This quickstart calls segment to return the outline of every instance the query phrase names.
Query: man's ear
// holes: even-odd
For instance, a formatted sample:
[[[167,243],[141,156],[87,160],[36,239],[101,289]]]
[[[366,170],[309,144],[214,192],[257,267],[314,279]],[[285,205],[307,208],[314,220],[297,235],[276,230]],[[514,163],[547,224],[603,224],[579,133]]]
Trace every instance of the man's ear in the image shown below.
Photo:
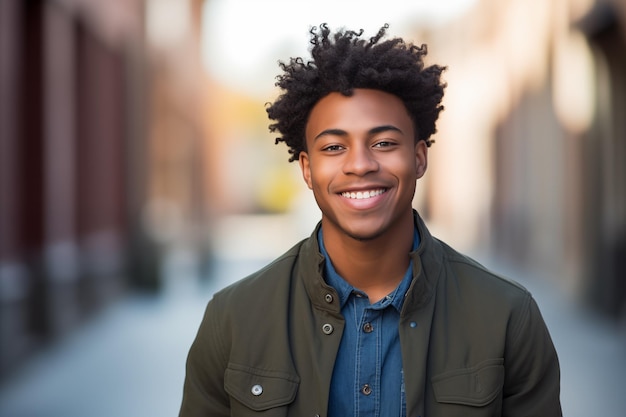
[[[299,155],[299,163],[302,173],[303,178],[309,189],[312,189],[311,173],[310,166],[309,156],[306,152],[302,151]]]
[[[425,173],[427,168],[428,162],[427,164],[428,156],[428,147],[425,140],[419,140],[415,146],[416,164],[416,173],[418,179],[422,177]]]

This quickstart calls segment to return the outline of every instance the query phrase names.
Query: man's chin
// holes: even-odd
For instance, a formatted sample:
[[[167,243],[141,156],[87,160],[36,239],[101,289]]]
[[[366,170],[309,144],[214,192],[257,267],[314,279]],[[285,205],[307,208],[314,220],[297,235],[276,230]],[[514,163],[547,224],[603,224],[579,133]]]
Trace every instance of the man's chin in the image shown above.
[[[345,221],[337,221],[337,219],[327,218],[330,227],[334,229],[339,234],[356,241],[365,243],[374,241],[379,238],[385,233],[386,229],[380,219],[376,219],[369,217],[371,218],[349,219],[342,219]]]
[[[370,242],[375,240],[383,234],[379,231],[352,230],[343,229],[344,234],[350,238],[357,241],[362,242]]]

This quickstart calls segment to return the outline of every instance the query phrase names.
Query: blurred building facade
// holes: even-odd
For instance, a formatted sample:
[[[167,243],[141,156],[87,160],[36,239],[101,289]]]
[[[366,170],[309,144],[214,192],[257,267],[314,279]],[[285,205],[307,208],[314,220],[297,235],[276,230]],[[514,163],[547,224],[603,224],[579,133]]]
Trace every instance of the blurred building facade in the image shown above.
[[[426,34],[436,59],[449,65],[446,104],[438,135],[441,139],[432,150],[426,210],[435,224],[449,225],[452,240],[489,247],[493,255],[532,269],[555,280],[553,284],[602,312],[617,319],[626,317],[626,194],[626,80],[626,1],[596,0],[512,0],[508,1],[482,0],[466,15],[444,27],[434,29]]]
[[[194,229],[186,223],[197,220],[203,204],[201,161],[203,132],[200,70],[194,55],[199,28],[193,21],[201,1],[113,0],[1,0],[0,5],[0,378],[44,344],[66,334],[92,313],[131,287],[159,289],[163,249],[173,239],[185,239],[183,231]],[[174,10],[183,8],[177,37],[163,41],[158,36],[167,30],[168,21],[163,22],[163,10]]]
[[[163,253],[175,243],[209,259],[207,242],[214,213],[287,210],[296,186],[286,182],[286,156],[282,148],[273,153],[262,101],[246,97],[235,99],[213,80],[207,80],[200,64],[201,12],[204,0],[0,0],[0,378],[48,341],[67,333],[84,319],[130,287],[160,289]],[[492,256],[530,267],[555,280],[554,284],[611,316],[624,318],[626,297],[626,124],[626,2],[619,0],[479,0],[468,13],[443,26],[429,27],[427,22],[416,22],[415,37],[429,44],[429,59],[448,65],[445,103],[426,178],[420,182],[416,204],[440,237],[463,250],[488,246]],[[256,138],[251,146],[221,125],[228,121],[240,135]]]

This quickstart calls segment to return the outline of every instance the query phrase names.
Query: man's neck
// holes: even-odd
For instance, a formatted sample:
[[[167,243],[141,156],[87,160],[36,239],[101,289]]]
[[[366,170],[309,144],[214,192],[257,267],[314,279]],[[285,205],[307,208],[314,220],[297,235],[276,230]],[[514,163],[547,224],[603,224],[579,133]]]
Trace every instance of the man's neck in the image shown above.
[[[414,236],[414,230],[413,221],[411,216],[411,227],[399,227],[395,233],[387,233],[372,239],[364,240],[359,240],[339,232],[334,228],[323,228],[324,245],[337,273],[351,285],[367,294],[372,304],[378,301],[393,291],[401,281],[405,274],[410,262],[409,254],[412,247]]]

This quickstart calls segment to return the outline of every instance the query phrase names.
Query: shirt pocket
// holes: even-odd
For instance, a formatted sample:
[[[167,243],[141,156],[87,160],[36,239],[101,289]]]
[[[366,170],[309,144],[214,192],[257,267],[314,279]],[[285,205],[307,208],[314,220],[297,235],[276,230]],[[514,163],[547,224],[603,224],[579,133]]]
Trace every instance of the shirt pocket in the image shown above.
[[[484,407],[488,405],[501,395],[504,379],[504,358],[497,358],[484,361],[473,367],[454,370],[432,377],[433,388],[436,400],[440,403],[462,405],[476,407]]]
[[[249,367],[230,363],[225,371],[224,380],[225,391],[236,401],[231,401],[231,414],[244,416],[248,415],[281,416],[287,416],[287,406],[294,401],[299,385],[299,377],[295,374],[290,374],[282,372]]]

